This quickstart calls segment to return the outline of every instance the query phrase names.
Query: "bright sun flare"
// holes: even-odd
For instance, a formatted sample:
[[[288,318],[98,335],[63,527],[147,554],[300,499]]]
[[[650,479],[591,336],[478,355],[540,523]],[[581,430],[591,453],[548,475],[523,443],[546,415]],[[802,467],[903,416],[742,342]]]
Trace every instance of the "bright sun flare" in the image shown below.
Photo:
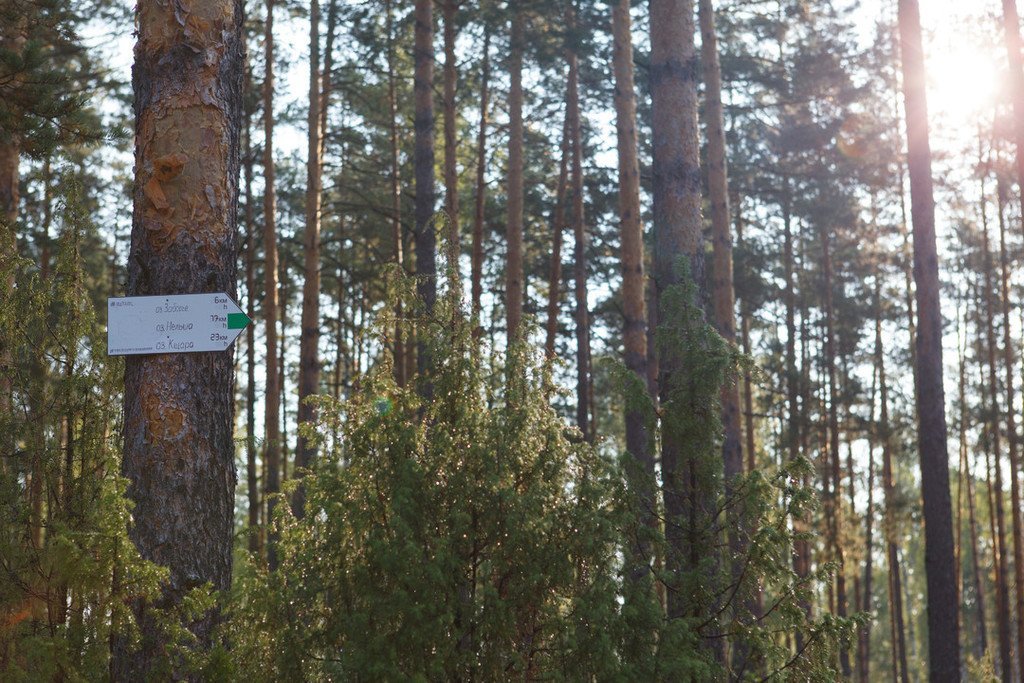
[[[933,49],[928,61],[928,89],[929,107],[932,117],[946,125],[956,127],[970,126],[972,133],[979,116],[989,118],[998,95],[998,74],[1001,66],[989,49],[980,49],[973,45],[961,43],[941,46],[947,49]]]

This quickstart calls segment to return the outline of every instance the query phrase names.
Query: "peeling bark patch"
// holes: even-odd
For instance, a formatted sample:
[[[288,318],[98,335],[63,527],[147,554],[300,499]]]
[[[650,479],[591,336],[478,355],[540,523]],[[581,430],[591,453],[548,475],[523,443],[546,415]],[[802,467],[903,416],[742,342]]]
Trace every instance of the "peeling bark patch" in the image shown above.
[[[151,28],[145,35],[144,42],[140,36],[139,49],[146,54],[163,53],[182,44],[197,55],[212,47],[223,48],[223,40],[233,22],[234,15],[232,3],[217,2],[213,0],[159,0],[139,3],[139,23]]]
[[[181,174],[188,157],[181,153],[176,153],[163,156],[153,161],[154,173],[153,178],[161,182],[166,182],[172,180]]]
[[[146,373],[140,388],[142,412],[146,442],[151,445],[182,440],[189,430],[189,426],[186,413],[172,397],[174,393],[173,388],[170,384],[170,378],[174,374],[170,359],[166,357],[157,357],[154,362],[155,366]]]
[[[201,103],[200,87],[182,93],[169,105],[147,111],[139,127],[141,168],[148,179],[142,189],[147,201],[144,211],[144,223],[148,232],[150,246],[158,253],[163,252],[184,233],[198,245],[198,251],[214,264],[218,264],[219,245],[228,235],[226,204],[227,188],[222,186],[226,180],[228,136],[220,109]],[[226,179],[216,186],[207,181],[212,176]]]

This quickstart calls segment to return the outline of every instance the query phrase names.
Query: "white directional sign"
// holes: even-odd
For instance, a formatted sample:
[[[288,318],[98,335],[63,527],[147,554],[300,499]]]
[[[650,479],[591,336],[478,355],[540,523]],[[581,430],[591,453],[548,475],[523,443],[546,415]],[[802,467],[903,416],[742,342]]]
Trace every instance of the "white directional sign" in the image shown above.
[[[109,298],[108,303],[108,355],[123,355],[222,351],[228,348],[251,321],[225,293],[197,294]]]

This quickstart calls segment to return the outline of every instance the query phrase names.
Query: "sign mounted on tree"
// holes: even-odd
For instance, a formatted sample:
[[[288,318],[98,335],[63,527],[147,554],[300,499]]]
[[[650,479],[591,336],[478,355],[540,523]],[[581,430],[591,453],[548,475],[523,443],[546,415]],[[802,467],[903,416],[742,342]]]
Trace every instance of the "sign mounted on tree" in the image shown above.
[[[232,299],[223,293],[108,298],[108,355],[123,355],[225,351],[251,321]]]

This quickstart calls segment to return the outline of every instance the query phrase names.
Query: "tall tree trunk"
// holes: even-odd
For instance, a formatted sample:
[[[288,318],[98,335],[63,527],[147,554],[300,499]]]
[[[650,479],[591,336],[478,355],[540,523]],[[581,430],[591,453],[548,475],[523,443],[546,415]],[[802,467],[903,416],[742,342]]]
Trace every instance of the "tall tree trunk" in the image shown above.
[[[696,304],[702,307],[704,301],[705,273],[701,232],[701,200],[696,86],[697,56],[694,41],[694,16],[692,0],[650,0],[650,72],[653,167],[653,223],[655,239],[654,277],[657,301],[663,303],[666,290],[682,282],[675,263],[681,258],[689,262],[689,279],[696,285]],[[687,521],[692,515],[691,504],[702,503],[692,485],[692,468],[687,466],[687,444],[681,442],[676,430],[666,429],[662,437],[662,472],[665,506],[667,552],[665,566],[670,576],[678,576],[693,560],[687,537]],[[658,383],[663,406],[683,380],[685,370],[674,355],[660,355]],[[668,618],[682,618],[695,608],[690,598],[679,591],[669,591],[668,596]]]
[[[995,543],[998,549],[997,614],[999,629],[1001,674],[1005,683],[1012,679],[1011,612],[1009,604],[1009,574],[1006,548],[1003,497],[1002,462],[1000,416],[998,392],[998,369],[996,361],[995,314],[993,299],[993,267],[988,230],[987,203],[983,200],[981,204],[984,272],[982,281],[985,316],[984,322],[989,389],[987,395],[989,400],[990,418],[989,426],[994,457],[995,511],[997,536]],[[1011,510],[1012,518],[1020,515]]]
[[[428,315],[432,313],[436,299],[436,237],[433,220],[435,198],[434,157],[434,115],[433,92],[434,52],[433,0],[415,0],[414,72],[414,171],[415,193],[414,213],[415,227],[415,253],[418,297]],[[432,385],[428,378],[432,362],[421,334],[417,347],[417,369],[420,376],[419,390],[428,399],[432,394]]]
[[[391,228],[394,262],[399,269],[404,268],[403,244],[404,240],[401,222],[401,200],[396,82],[395,54],[392,0],[385,0],[386,10],[387,55],[390,162]],[[393,357],[395,381],[400,387],[406,384],[411,368],[407,365],[404,339],[403,301],[396,301]]]
[[[640,180],[636,123],[636,103],[629,0],[618,0],[612,11],[613,43],[613,63],[615,82],[614,99],[616,116],[619,192],[619,225],[621,249],[624,360],[627,368],[643,381],[647,373],[647,338],[644,290],[645,285],[643,231],[640,204]],[[655,472],[653,452],[643,413],[627,404],[625,416],[626,450],[640,463],[646,475],[653,478]],[[649,496],[643,500],[645,523],[651,524],[656,509],[653,497]],[[642,554],[645,558],[650,553],[645,549]]]
[[[801,405],[799,401],[801,379],[798,369],[796,353],[796,284],[794,270],[794,239],[790,206],[791,198],[791,180],[784,174],[782,181],[782,210],[784,234],[783,253],[783,264],[785,284],[785,321],[787,333],[785,348],[786,388],[788,411],[786,446],[790,463],[796,461],[801,455]],[[793,556],[793,569],[801,581],[808,581],[810,573],[810,544],[806,538],[798,538],[794,541]],[[809,520],[805,517],[793,519],[794,531],[800,535],[810,531]],[[812,606],[809,600],[804,600],[801,606],[807,617],[811,615]],[[799,651],[803,645],[803,632],[796,631],[796,646]]]
[[[622,279],[624,361],[627,369],[635,375],[639,385],[646,393],[648,366],[643,232],[640,204],[640,183],[633,54],[629,0],[619,0],[612,8],[614,92],[618,162],[619,195],[618,200]],[[625,410],[626,450],[635,460],[643,474],[635,492],[639,501],[638,526],[653,528],[658,527],[656,491],[652,486],[655,476],[653,445],[647,429],[647,417],[642,409],[637,408],[632,397],[627,397]],[[654,549],[639,533],[631,552],[629,578],[637,582],[649,575],[657,560]],[[549,316],[549,354],[553,354],[553,321]],[[553,273],[552,284],[558,285]]]
[[[448,219],[447,247],[452,256],[454,267],[458,272],[458,258],[460,251],[459,208],[458,185],[456,123],[457,112],[456,107],[457,70],[455,47],[457,33],[456,14],[461,0],[445,0],[442,6],[444,23],[443,33],[445,60],[443,70],[444,108],[444,167],[445,189],[445,209]]]
[[[743,400],[745,451],[747,473],[752,472],[756,467],[756,437],[752,378],[750,371],[745,371],[743,375]],[[751,308],[749,297],[743,297],[740,302],[741,316],[740,334],[743,353],[749,357],[752,353],[752,348],[750,336],[751,322]],[[742,252],[744,248],[744,223],[740,202],[735,202],[737,243]]]
[[[486,149],[488,118],[490,71],[490,47],[491,33],[488,25],[484,26],[483,54],[480,95],[480,115],[477,143],[475,208],[472,238],[471,269],[471,285],[472,317],[475,326],[480,324],[481,314],[483,252],[483,235],[486,188],[485,176],[486,172]]]
[[[265,24],[265,77],[263,86],[264,130],[263,165],[265,185],[264,198],[264,301],[263,306],[266,342],[265,367],[266,379],[264,401],[265,413],[264,417],[265,437],[264,457],[266,464],[265,490],[266,500],[266,543],[268,564],[271,570],[277,568],[276,534],[272,531],[273,515],[277,494],[280,490],[281,450],[280,417],[280,400],[281,384],[278,368],[278,343],[277,334],[278,312],[278,253],[276,227],[276,196],[273,148],[274,132],[274,73],[273,0],[266,0],[267,16]]]
[[[51,167],[51,155],[47,155],[43,161],[41,180],[43,187],[43,201],[41,223],[41,233],[39,239],[39,249],[40,255],[39,262],[41,279],[45,281],[49,279],[51,262],[51,236],[50,231],[52,220],[53,197],[52,192],[53,188],[52,183],[53,179]]]
[[[753,393],[754,389],[751,374],[748,370],[743,373],[744,427],[746,445],[746,470],[748,474],[753,472],[757,467],[755,422]],[[750,336],[751,318],[751,305],[748,297],[743,297],[741,301],[741,340],[743,353],[749,357],[752,353],[752,348]],[[763,590],[759,583],[754,588],[755,592],[750,606],[752,617],[759,618],[763,613]],[[741,203],[737,201],[734,205],[736,209],[736,224],[737,242],[742,250],[744,244],[744,221],[742,215]],[[751,534],[756,533],[756,529],[751,529]]]
[[[997,518],[1002,521],[1002,495],[997,490],[993,476],[993,442],[991,436],[991,423],[983,420],[982,429],[982,439],[985,458],[986,490],[986,500],[988,509],[989,531],[991,539],[992,562],[991,563],[995,600],[997,637],[999,639],[1001,675],[1002,674],[1003,648],[1010,649],[1008,606],[1005,587],[1005,567],[1001,570],[1005,555],[1004,550],[1005,543],[999,544],[1004,535],[1002,524],[997,524]],[[983,381],[980,385],[981,405],[989,405],[991,388],[988,383]],[[979,349],[979,375],[983,377],[985,372],[984,362],[981,358],[984,349]],[[977,299],[974,303],[981,309]],[[1009,662],[1008,654],[1004,659]],[[1005,673],[1009,675],[1008,669]]]
[[[862,600],[858,608],[865,612],[872,613],[874,533],[875,453],[878,437],[877,423],[875,421],[875,409],[877,398],[877,367],[874,368],[868,419],[868,453],[867,502],[865,517],[865,544]],[[864,683],[870,682],[870,671],[871,659],[870,654],[871,622],[858,631],[858,662],[857,666],[860,680]],[[875,338],[875,355],[881,353],[881,331],[877,319],[881,312],[881,275],[876,271],[875,278],[875,295],[874,306],[876,311]]]
[[[319,114],[320,118],[320,134],[319,138],[321,173],[325,162],[326,141],[328,136],[328,115],[333,84],[334,48],[337,24],[338,0],[328,0],[327,32],[325,40],[324,59],[321,81],[321,88]]]
[[[981,578],[978,555],[977,527],[973,495],[972,476],[969,457],[968,431],[969,427],[967,390],[966,353],[966,335],[962,347],[958,342],[959,352],[959,389],[960,417],[959,427],[960,437],[960,460],[961,478],[965,485],[965,495],[967,499],[972,562],[973,588],[977,605],[977,627],[975,631],[975,648],[974,657],[981,658],[987,649],[984,598],[981,588]],[[965,581],[961,579],[963,585]]]
[[[840,447],[837,397],[835,336],[833,278],[830,229],[824,226],[821,231],[823,276],[824,280],[825,318],[824,359],[828,385],[828,399],[827,420],[829,464],[831,468],[831,486],[826,491],[827,516],[830,524],[829,533],[834,559],[837,565],[835,583],[837,616],[844,619],[847,615],[845,553],[841,536],[842,524]],[[841,669],[844,677],[849,678],[851,674],[848,648],[842,643],[839,652]]]
[[[256,394],[255,367],[255,325],[251,324],[246,327],[246,353],[247,375],[246,398],[246,463],[248,506],[248,549],[255,556],[259,551],[259,521],[260,499],[257,472],[255,420]],[[256,239],[252,183],[255,159],[251,143],[251,112],[247,111],[244,126],[245,137],[244,164],[246,243],[245,272],[246,278],[246,312],[249,320],[255,320],[256,279],[255,275],[256,255]],[[247,65],[243,92],[251,92],[251,65]]]
[[[567,5],[565,20],[569,31],[567,46],[568,77],[567,116],[571,153],[571,187],[572,205],[571,216],[574,238],[574,277],[577,378],[577,424],[585,440],[592,443],[595,436],[591,416],[590,336],[589,313],[587,295],[587,267],[586,252],[588,240],[585,225],[583,168],[582,163],[582,129],[579,88],[579,65],[573,33],[576,21],[575,8],[572,0]]]
[[[552,244],[549,265],[548,292],[545,333],[545,356],[550,359],[555,358],[562,285],[562,252],[565,222],[565,202],[567,190],[570,147],[569,128],[569,110],[567,106],[564,121],[560,151],[559,175],[557,180],[554,210],[552,220]]]
[[[333,371],[333,391],[332,395],[335,400],[341,400],[343,393],[343,386],[347,373],[348,361],[346,351],[346,340],[344,319],[345,305],[345,282],[341,265],[339,264],[335,276],[335,293],[338,309],[335,333],[335,361]]]
[[[1015,161],[1018,189],[1024,199],[1024,58],[1022,58],[1022,49],[1020,31],[1020,20],[1015,0],[1002,0],[1004,36],[1004,40],[1007,53],[1013,108],[1013,114],[1016,154]],[[1020,650],[1021,656],[1024,657],[1024,650]]]
[[[177,25],[175,6],[141,2],[137,11],[138,36],[133,74],[135,95],[136,141],[133,229],[128,268],[127,295],[154,296],[192,292],[224,292],[235,295],[239,136],[244,55],[241,1],[219,0],[197,8],[190,40],[208,47],[198,52],[185,45],[182,32],[168,33],[168,27]],[[162,607],[174,609],[190,589],[208,582],[217,590],[228,590],[231,580],[235,472],[233,434],[233,359],[230,353],[133,355],[126,358],[123,474],[129,479],[128,493],[134,504],[129,534],[143,558],[169,568]],[[116,681],[143,680],[160,671],[164,647],[148,604],[140,600],[131,604],[142,629],[141,650],[135,651],[126,639],[116,642],[111,676]],[[209,648],[217,614],[213,611],[186,625],[197,637],[197,650]],[[203,96],[182,94],[181,83],[189,84],[188,93],[207,93]]]
[[[282,252],[278,263],[279,301],[280,307],[279,314],[280,328],[278,364],[278,373],[280,388],[279,400],[281,417],[280,436],[281,451],[280,460],[282,485],[288,480],[289,451],[290,443],[288,433],[289,421],[288,417],[287,358],[287,329],[290,318],[288,312],[288,305],[290,301],[289,290],[288,263],[287,265],[288,251]]]
[[[715,28],[715,11],[711,0],[699,0],[698,9],[701,38],[701,58],[705,89],[705,131],[708,149],[707,173],[712,229],[713,258],[710,283],[714,325],[719,334],[731,345],[736,344],[735,299],[733,284],[733,265],[725,133],[722,100],[721,70]],[[736,494],[733,483],[743,472],[743,451],[740,418],[739,384],[730,378],[721,387],[721,416],[723,428],[722,454],[726,496],[732,499]],[[737,523],[729,523],[729,540],[731,560],[731,575],[734,581],[741,581],[746,560],[746,535],[751,531],[742,519]],[[732,663],[741,670],[748,656],[748,648],[741,646],[734,648]],[[744,596],[743,610],[757,612],[757,598]]]
[[[313,422],[316,418],[315,408],[307,399],[319,392],[320,376],[319,342],[320,336],[320,312],[321,172],[322,158],[320,95],[321,89],[319,35],[320,9],[318,0],[310,0],[310,57],[307,156],[306,219],[304,237],[304,280],[302,298],[297,420],[299,424]],[[309,467],[316,456],[316,447],[299,432],[297,438],[294,475],[301,478],[304,469]],[[300,519],[304,515],[305,491],[301,485],[294,493],[293,510]]]
[[[19,193],[20,139],[16,134],[9,134],[0,141],[0,260],[5,261],[17,257],[17,242],[15,230],[20,200]],[[0,372],[0,414],[10,415],[13,407],[13,385],[11,372]],[[0,45],[7,50],[19,50],[24,41],[20,25],[0,27]],[[15,286],[15,274],[13,268],[4,282],[0,283],[0,298],[7,299]],[[12,361],[11,351],[0,344],[0,367],[7,367]],[[6,438],[0,445],[7,453],[15,452],[16,447],[13,438]],[[0,473],[8,474],[8,458],[0,458]]]
[[[524,29],[524,18],[521,9],[517,8],[512,18],[510,37],[509,75],[510,85],[508,104],[509,112],[508,170],[506,285],[506,297],[507,334],[510,342],[516,338],[522,318],[523,292],[523,204],[524,200],[523,177],[523,101],[522,80]]]
[[[949,598],[956,592],[954,569],[952,523],[942,377],[942,324],[935,232],[934,205],[925,85],[925,74],[918,0],[899,0],[898,11],[906,117],[914,247],[914,266],[918,321],[916,344],[917,350],[916,397],[925,543],[925,563],[928,603],[929,676],[932,681],[959,680],[960,669],[958,604]]]
[[[1009,275],[1009,267],[1006,240],[1006,228],[1004,212],[1007,198],[1007,189],[1000,175],[997,190],[998,209],[997,213],[1000,236],[1000,297],[1003,322],[1003,358],[1005,374],[1006,418],[1006,434],[1010,467],[1009,471],[1011,488],[1011,518],[1014,546],[1014,572],[1015,586],[1018,659],[1024,655],[1024,529],[1021,517],[1020,467],[1015,412],[1014,365],[1014,347],[1011,333]],[[993,273],[990,252],[986,249],[987,273]]]
[[[707,172],[712,228],[713,262],[711,272],[711,294],[716,331],[731,344],[736,344],[736,330],[734,304],[732,248],[725,135],[721,91],[722,87],[715,26],[715,11],[711,0],[698,0],[701,39],[701,56],[705,87],[705,128],[708,150]],[[739,413],[739,388],[735,382],[728,382],[722,387],[723,457],[724,473],[727,482],[741,474],[743,469],[743,454]],[[733,544],[737,562],[741,562],[742,546]]]
[[[883,470],[884,534],[886,542],[888,578],[889,608],[891,633],[893,678],[905,683],[910,679],[907,663],[902,591],[895,518],[896,490],[893,466],[893,437],[889,419],[889,401],[885,365],[884,348],[881,342],[882,311],[879,307],[875,323],[875,361],[878,373],[880,410],[879,425],[883,462]]]

